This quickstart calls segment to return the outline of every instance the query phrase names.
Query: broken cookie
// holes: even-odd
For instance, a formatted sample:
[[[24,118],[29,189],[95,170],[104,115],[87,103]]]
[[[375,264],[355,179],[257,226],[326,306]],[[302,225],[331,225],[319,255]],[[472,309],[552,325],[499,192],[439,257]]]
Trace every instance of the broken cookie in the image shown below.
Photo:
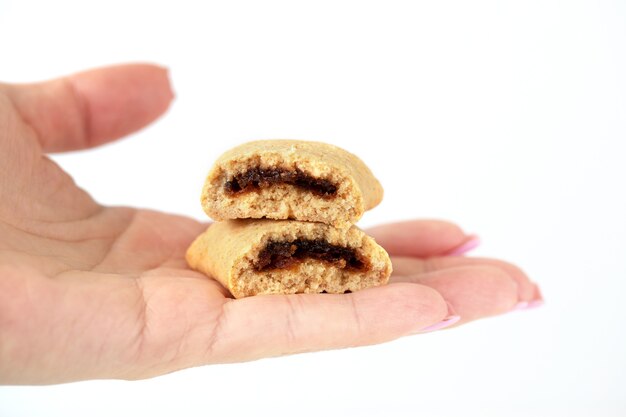
[[[216,220],[247,218],[290,219],[313,222],[320,222],[346,228],[361,218],[364,212],[379,204],[383,195],[383,188],[366,165],[356,156],[338,147],[324,143],[290,140],[267,140],[246,143],[223,154],[217,161],[206,179],[201,198],[203,208],[207,214]]]
[[[190,266],[218,280],[237,298],[262,294],[325,293],[344,293],[384,284],[388,281],[392,269],[388,254],[371,238],[355,226],[345,229],[337,229],[325,224],[295,221],[251,220],[231,220],[212,224],[188,249],[186,258]]]

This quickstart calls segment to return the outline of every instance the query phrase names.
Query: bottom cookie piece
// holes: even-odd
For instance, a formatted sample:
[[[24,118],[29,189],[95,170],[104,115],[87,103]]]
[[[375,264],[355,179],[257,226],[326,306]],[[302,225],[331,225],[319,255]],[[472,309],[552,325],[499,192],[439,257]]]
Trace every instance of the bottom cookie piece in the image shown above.
[[[187,261],[190,267],[214,278],[220,282],[237,298],[265,294],[321,293],[341,293],[350,292],[387,283],[392,269],[388,253],[355,225],[348,229],[337,229],[321,223],[265,220],[230,220],[213,224],[193,242],[187,252]]]

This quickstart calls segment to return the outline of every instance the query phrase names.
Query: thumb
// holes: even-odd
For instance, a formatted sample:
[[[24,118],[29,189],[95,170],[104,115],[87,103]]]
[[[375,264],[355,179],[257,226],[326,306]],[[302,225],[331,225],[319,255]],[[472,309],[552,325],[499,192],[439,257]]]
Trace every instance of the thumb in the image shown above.
[[[76,150],[97,146],[124,136],[145,126],[163,114],[168,107],[173,97],[167,70],[159,66],[144,64],[128,64],[95,69],[53,80],[39,83],[15,85],[7,84],[0,85],[1,90],[7,94],[24,121],[32,127],[36,133],[44,151],[49,152]]]

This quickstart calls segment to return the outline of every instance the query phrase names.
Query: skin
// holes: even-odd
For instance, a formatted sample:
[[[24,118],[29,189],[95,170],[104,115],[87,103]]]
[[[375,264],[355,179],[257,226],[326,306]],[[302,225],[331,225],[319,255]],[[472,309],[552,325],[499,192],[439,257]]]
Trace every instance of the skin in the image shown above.
[[[46,384],[98,378],[142,379],[197,365],[246,361],[266,357],[379,343],[416,333],[453,315],[462,316],[458,324],[510,311],[518,302],[542,299],[538,289],[519,268],[502,261],[445,255],[471,239],[457,226],[443,221],[419,220],[379,226],[367,231],[391,253],[395,271],[388,286],[342,295],[259,296],[234,301],[218,282],[188,268],[183,257],[187,246],[207,225],[185,217],[148,210],[100,206],[45,154],[90,148],[122,137],[145,126],[165,112],[173,98],[166,69],[149,65],[125,65],[93,70],[42,83],[17,85],[0,84],[0,384]]]

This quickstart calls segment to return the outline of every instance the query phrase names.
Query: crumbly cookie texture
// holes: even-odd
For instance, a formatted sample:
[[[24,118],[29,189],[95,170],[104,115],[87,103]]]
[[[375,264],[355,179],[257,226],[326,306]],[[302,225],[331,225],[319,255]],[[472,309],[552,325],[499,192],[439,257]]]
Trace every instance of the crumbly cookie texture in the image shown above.
[[[235,298],[264,294],[325,293],[342,293],[382,285],[387,283],[392,270],[391,262],[385,250],[356,226],[346,229],[338,229],[322,223],[293,221],[259,220],[230,220],[213,224],[193,242],[187,252],[186,258],[189,265],[222,283],[232,294]],[[362,263],[357,267],[352,267],[341,261],[333,263],[304,255],[284,268],[258,268],[262,255],[272,243],[281,242],[283,243],[306,241],[322,242],[352,251]]]
[[[218,221],[230,219],[249,218],[289,219],[330,224],[336,227],[347,228],[361,218],[364,212],[379,204],[383,196],[383,189],[368,167],[356,156],[338,147],[324,143],[292,140],[264,140],[250,142],[234,148],[225,153],[218,159],[207,177],[201,197],[202,207],[209,216]],[[241,184],[235,180],[244,176],[247,188],[241,189]],[[266,178],[259,181],[260,175]]]

